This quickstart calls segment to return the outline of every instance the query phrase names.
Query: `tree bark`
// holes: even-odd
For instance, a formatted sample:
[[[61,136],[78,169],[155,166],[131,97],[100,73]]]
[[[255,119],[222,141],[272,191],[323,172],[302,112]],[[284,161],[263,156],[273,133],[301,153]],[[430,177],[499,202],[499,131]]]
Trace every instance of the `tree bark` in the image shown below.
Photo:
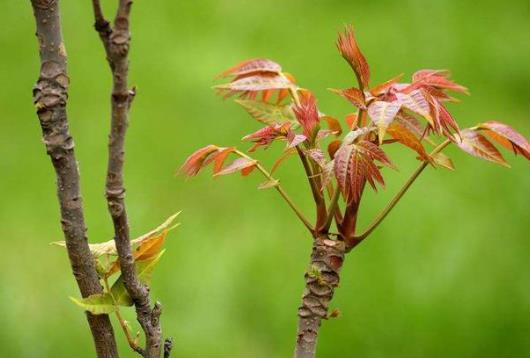
[[[135,305],[137,318],[145,334],[145,349],[138,348],[138,352],[147,358],[159,358],[162,351],[162,334],[159,320],[161,312],[161,306],[158,302],[151,308],[149,289],[137,277],[134,260],[131,249],[129,233],[129,227],[125,203],[125,191],[123,178],[124,148],[128,119],[128,112],[135,94],[134,90],[128,90],[128,57],[130,42],[129,19],[132,0],[119,0],[118,8],[113,26],[104,18],[99,0],[92,0],[95,18],[95,27],[102,41],[112,73],[113,85],[111,97],[111,124],[108,148],[108,162],[106,184],[106,195],[109,212],[112,218],[115,234],[115,240],[124,284]]]
[[[66,53],[61,32],[58,0],[31,0],[36,22],[40,58],[41,62],[40,75],[33,91],[35,103],[43,135],[43,139],[55,170],[57,181],[57,192],[60,205],[62,229],[64,234],[69,258],[73,273],[83,297],[102,292],[94,261],[88,245],[83,211],[82,200],[80,193],[78,165],[74,153],[74,143],[69,131],[66,110],[68,80],[66,62]],[[107,315],[93,315],[87,312],[87,317],[94,341],[98,357],[118,357],[113,328]]]
[[[314,242],[310,261],[310,265],[305,275],[305,280],[306,284],[302,298],[302,303],[298,311],[299,320],[296,347],[294,355],[295,358],[311,358],[315,356],[318,333],[322,319],[328,319],[328,310],[329,304],[333,297],[334,291],[339,283],[339,274],[344,261],[345,249],[344,242],[339,240],[331,240],[326,236],[321,236],[316,238]]]

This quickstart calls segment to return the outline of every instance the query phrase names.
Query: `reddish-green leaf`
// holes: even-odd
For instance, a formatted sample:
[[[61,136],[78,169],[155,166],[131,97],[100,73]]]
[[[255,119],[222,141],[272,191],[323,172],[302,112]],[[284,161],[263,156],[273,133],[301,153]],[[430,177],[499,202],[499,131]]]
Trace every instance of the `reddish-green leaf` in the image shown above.
[[[252,100],[237,99],[235,102],[241,105],[252,117],[261,122],[268,125],[273,125],[289,121],[294,121],[295,117],[290,105],[284,105],[272,104],[260,101]]]
[[[460,148],[469,154],[501,165],[509,167],[502,155],[491,142],[488,141],[485,137],[474,130],[470,129],[465,129],[460,131],[460,136],[455,137],[455,144]]]
[[[489,121],[480,124],[478,127],[485,130],[485,133],[504,147],[509,150],[513,150],[515,154],[521,154],[530,161],[530,145],[527,139],[508,125],[495,121]]]
[[[264,75],[253,75],[255,76],[245,77],[236,80],[229,83],[215,86],[218,90],[223,91],[235,92],[258,91],[280,89],[284,89],[292,87],[292,83],[287,80],[284,76],[278,75],[262,76]]]
[[[242,62],[223,72],[219,77],[240,76],[249,75],[255,73],[260,73],[267,72],[271,73],[280,74],[282,69],[281,70],[281,66],[273,61],[266,59],[251,59]]]
[[[432,156],[432,160],[433,159],[436,166],[441,166],[453,171],[455,169],[452,161],[448,156],[441,152],[433,154]]]
[[[381,144],[383,140],[386,130],[392,121],[393,121],[400,109],[401,105],[399,101],[388,102],[384,101],[375,101],[370,104],[368,108],[368,113],[374,124],[376,124],[379,130],[379,140]]]
[[[420,90],[415,90],[409,93],[401,93],[397,92],[396,95],[397,99],[401,104],[401,106],[421,115],[422,116],[428,118],[430,117],[430,106],[428,102]]]
[[[244,158],[239,158],[235,159],[232,163],[228,165],[220,171],[213,176],[217,176],[229,174],[239,171],[241,171],[248,168],[256,166],[257,162],[256,160],[252,160],[247,158],[242,157]]]

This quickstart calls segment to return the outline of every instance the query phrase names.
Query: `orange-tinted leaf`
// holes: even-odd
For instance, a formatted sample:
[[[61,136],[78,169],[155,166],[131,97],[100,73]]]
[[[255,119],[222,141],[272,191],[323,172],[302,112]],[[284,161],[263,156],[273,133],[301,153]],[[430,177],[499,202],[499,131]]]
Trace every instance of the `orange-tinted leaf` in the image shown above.
[[[212,157],[213,162],[214,160],[213,173],[214,174],[215,174],[219,172],[223,166],[225,161],[229,154],[235,151],[235,147],[228,147],[226,148],[219,148],[219,150]],[[207,163],[204,164],[207,165]]]
[[[370,73],[368,63],[360,50],[354,35],[353,27],[348,25],[343,33],[339,33],[337,42],[337,46],[343,58],[349,63],[356,75],[360,85],[367,89],[369,85]]]
[[[492,143],[487,140],[484,136],[471,129],[465,129],[460,131],[460,136],[457,136],[454,141],[457,146],[469,154],[505,166],[509,167],[501,154]]]
[[[334,134],[338,136],[339,135],[342,133],[342,129],[340,124],[338,120],[335,118],[331,116],[326,115],[319,118],[322,120],[325,120],[327,123],[328,127],[333,133]]]
[[[241,175],[244,176],[248,176],[256,167],[256,165],[255,164],[243,168],[242,170],[241,168]]]
[[[329,142],[327,150],[329,155],[331,159],[333,159],[337,151],[340,147],[342,145],[342,141],[340,140],[335,140],[331,142]]]
[[[386,130],[392,121],[393,121],[400,109],[401,105],[399,101],[388,102],[384,101],[374,101],[369,105],[368,109],[368,113],[374,124],[376,124],[379,130],[379,140],[381,144],[383,140]]]
[[[351,87],[353,88],[341,89],[330,89],[330,92],[331,91],[346,99],[351,103],[358,108],[365,110],[366,108],[365,96],[364,96],[363,92],[356,88]]]
[[[203,164],[208,156],[213,153],[217,151],[219,147],[213,145],[209,145],[198,150],[189,156],[185,162],[178,171],[179,173],[183,173],[189,176],[195,176],[200,170],[203,166]]]
[[[266,59],[250,59],[242,62],[223,72],[223,73],[218,76],[220,77],[239,76],[252,74],[258,72],[268,72],[277,74],[281,73],[281,66],[273,61]]]
[[[352,130],[357,126],[358,120],[358,116],[356,113],[352,113],[347,115],[346,114],[345,120],[349,128]]]
[[[242,157],[244,158],[238,158],[236,159],[230,164],[214,175],[217,176],[224,175],[233,173],[250,167],[254,167],[257,163],[257,162],[258,161]]]
[[[495,121],[490,121],[479,124],[479,129],[484,129],[487,131],[485,133],[504,147],[510,150],[513,150],[515,154],[522,154],[526,159],[530,160],[530,145],[527,139],[522,135],[516,131],[511,127],[505,124]]]
[[[397,121],[388,126],[387,133],[393,138],[399,141],[399,142],[417,152],[422,160],[427,161],[431,161],[429,156],[426,152],[423,146],[417,136],[407,128],[401,125]]]

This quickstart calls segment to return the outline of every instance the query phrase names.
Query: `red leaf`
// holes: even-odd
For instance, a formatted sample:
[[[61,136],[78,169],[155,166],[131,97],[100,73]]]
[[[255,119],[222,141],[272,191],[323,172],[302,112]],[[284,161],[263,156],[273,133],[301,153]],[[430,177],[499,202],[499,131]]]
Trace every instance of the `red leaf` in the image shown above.
[[[341,89],[330,89],[330,91],[337,94],[342,97],[346,99],[351,103],[358,108],[365,110],[366,108],[365,98],[364,93],[360,90],[356,88],[352,87],[353,88]]]
[[[464,151],[472,155],[504,166],[509,167],[502,155],[491,142],[490,142],[482,135],[471,129],[465,129],[460,132],[460,136],[455,139],[455,144]]]
[[[366,180],[376,190],[376,182],[384,186],[384,181],[379,169],[375,163],[376,160],[386,166],[393,167],[383,150],[373,143],[366,141],[360,141],[359,143],[346,145],[341,146],[334,156],[334,169],[339,187],[345,198],[348,203],[357,202],[360,198]]]
[[[413,84],[418,88],[422,86],[426,86],[433,87],[437,89],[446,90],[468,94],[469,93],[467,88],[449,80],[449,71],[445,70],[432,70],[428,69],[426,70],[420,70],[413,74]]]
[[[195,176],[200,170],[204,165],[206,158],[211,154],[217,151],[219,147],[212,145],[208,145],[208,146],[201,148],[193,153],[188,157],[183,165],[179,168],[178,173],[184,173],[189,176]]]
[[[217,77],[241,76],[264,72],[268,72],[277,74],[281,73],[281,66],[273,61],[266,59],[250,59],[252,60],[247,60],[240,63],[225,71]]]
[[[360,86],[364,88],[368,88],[370,76],[370,72],[368,64],[365,58],[359,48],[354,35],[353,27],[348,25],[343,33],[338,35],[337,46],[339,51],[344,59],[349,63],[356,75]]]
[[[314,139],[319,125],[319,116],[315,98],[310,91],[303,91],[299,93],[301,93],[299,105],[294,105],[293,110],[300,125],[302,126],[304,135],[309,139],[312,140]]]
[[[495,121],[490,121],[479,124],[479,129],[484,129],[487,131],[485,133],[504,147],[509,150],[513,150],[515,154],[521,154],[529,160],[530,160],[530,145],[527,139],[522,135],[516,131],[511,127],[505,124]]]
[[[236,159],[230,164],[214,175],[215,176],[230,174],[241,170],[244,175],[247,172],[243,172],[243,170],[256,166],[257,162],[256,160],[252,160],[247,158],[242,157],[244,158],[238,158]]]

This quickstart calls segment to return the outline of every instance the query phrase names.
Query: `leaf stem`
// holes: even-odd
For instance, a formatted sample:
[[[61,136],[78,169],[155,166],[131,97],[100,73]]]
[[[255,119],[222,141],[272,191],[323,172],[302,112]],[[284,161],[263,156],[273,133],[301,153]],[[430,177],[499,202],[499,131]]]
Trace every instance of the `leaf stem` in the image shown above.
[[[280,183],[274,187],[291,208],[302,222],[306,228],[310,231],[313,236],[314,232],[314,229],[309,221],[295,204],[282,187],[281,187]],[[250,157],[244,153],[238,150],[235,150],[234,153],[242,157],[256,162],[256,167],[267,179],[271,181],[276,181],[267,170],[256,160]]]
[[[105,276],[103,279],[105,289],[109,294],[111,298],[116,309],[115,313],[121,327],[126,337],[128,343],[131,349],[141,354],[143,353],[142,349],[138,345],[135,339],[133,339],[129,330],[129,327],[127,323],[123,318],[120,311],[119,306],[117,302],[112,294],[108,280]]]
[[[412,174],[402,187],[398,192],[386,206],[374,219],[370,225],[366,229],[366,230],[359,235],[354,237],[353,242],[358,243],[372,233],[377,227],[384,219],[395,206],[422,172],[426,168],[429,163],[425,160]],[[447,139],[435,148],[430,154],[431,156],[441,151],[452,142],[448,139]]]

